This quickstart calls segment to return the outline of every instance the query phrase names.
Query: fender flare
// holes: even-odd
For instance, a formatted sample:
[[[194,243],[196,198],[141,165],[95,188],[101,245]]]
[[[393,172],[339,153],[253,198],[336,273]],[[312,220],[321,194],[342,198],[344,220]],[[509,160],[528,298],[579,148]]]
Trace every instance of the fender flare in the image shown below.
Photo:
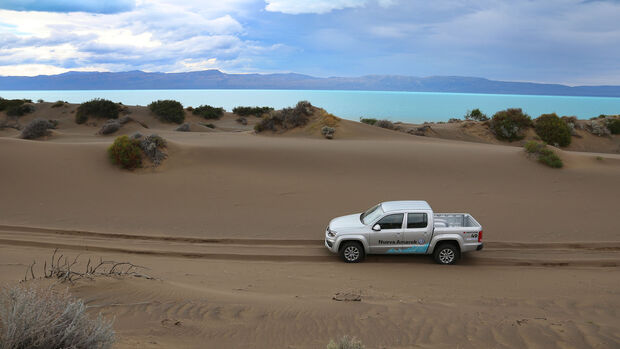
[[[360,242],[362,245],[367,255],[369,252],[369,247],[368,243],[366,239],[363,235],[347,235],[338,238],[335,243],[335,247],[336,251],[339,251],[340,247],[343,242],[349,241],[353,241]]]
[[[464,242],[463,237],[457,234],[442,234],[434,237],[427,251],[427,254],[431,254],[433,253],[436,246],[440,243],[446,241],[454,241],[458,244],[459,248],[459,250],[463,250]]]

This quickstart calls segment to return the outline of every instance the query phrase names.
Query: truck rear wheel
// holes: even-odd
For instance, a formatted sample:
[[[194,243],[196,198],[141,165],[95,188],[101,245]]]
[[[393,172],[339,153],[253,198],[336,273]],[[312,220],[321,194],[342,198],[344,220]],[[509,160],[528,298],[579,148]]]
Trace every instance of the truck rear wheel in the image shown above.
[[[448,265],[456,263],[460,257],[460,253],[459,248],[452,244],[446,244],[444,243],[436,248],[434,251],[434,257],[435,261],[439,264]]]
[[[342,260],[348,263],[357,263],[362,261],[365,257],[365,253],[363,247],[359,242],[352,241],[344,242],[340,248],[339,253]]]

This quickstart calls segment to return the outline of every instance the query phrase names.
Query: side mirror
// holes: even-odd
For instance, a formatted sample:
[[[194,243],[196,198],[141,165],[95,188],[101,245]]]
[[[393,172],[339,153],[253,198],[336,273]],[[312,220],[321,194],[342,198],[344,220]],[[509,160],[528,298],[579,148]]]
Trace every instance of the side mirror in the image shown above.
[[[379,231],[381,230],[381,226],[379,224],[375,224],[372,228],[373,231]]]

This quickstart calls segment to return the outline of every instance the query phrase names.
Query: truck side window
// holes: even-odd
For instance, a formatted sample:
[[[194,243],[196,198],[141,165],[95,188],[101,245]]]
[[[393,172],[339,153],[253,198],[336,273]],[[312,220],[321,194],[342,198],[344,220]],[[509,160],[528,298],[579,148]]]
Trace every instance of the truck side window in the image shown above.
[[[423,228],[427,227],[427,214],[425,213],[408,213],[407,220],[407,227],[408,229],[415,228]]]
[[[384,217],[377,222],[381,227],[382,230],[391,229],[401,229],[402,227],[403,220],[404,216],[405,215],[401,213],[399,214],[394,214],[388,215]]]

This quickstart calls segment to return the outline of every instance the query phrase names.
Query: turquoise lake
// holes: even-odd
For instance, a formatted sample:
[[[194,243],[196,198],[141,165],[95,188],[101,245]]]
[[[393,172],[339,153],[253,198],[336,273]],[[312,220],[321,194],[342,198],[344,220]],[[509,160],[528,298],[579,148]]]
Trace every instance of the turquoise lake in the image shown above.
[[[450,118],[461,118],[469,109],[478,108],[490,116],[497,111],[508,108],[521,108],[532,117],[554,112],[560,115],[572,115],[581,118],[588,118],[602,114],[620,114],[620,98],[600,97],[550,96],[452,93],[373,91],[294,90],[39,90],[35,91],[0,91],[0,98],[26,98],[34,101],[41,99],[48,101],[64,100],[73,103],[79,103],[95,98],[105,98],[128,105],[146,105],[155,100],[162,99],[174,99],[179,101],[185,106],[197,106],[205,104],[224,108],[229,111],[236,106],[268,106],[279,108],[295,105],[299,100],[307,100],[333,114],[348,119],[357,120],[361,117],[385,118],[394,121],[420,122],[427,121],[446,121]]]

